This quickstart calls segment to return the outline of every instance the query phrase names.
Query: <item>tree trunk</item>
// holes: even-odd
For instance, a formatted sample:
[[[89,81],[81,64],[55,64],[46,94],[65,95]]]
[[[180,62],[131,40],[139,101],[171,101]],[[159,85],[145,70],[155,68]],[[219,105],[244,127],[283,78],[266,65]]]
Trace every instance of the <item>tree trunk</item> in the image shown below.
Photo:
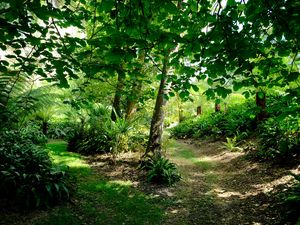
[[[130,94],[129,95],[127,98],[127,102],[125,114],[125,119],[127,120],[132,118],[137,109],[137,104],[142,88],[142,80],[138,79],[140,78],[138,76],[134,83],[133,82]],[[145,58],[145,53],[146,52],[142,51],[138,59],[142,66],[142,67],[138,69],[137,74],[145,72],[143,70],[143,66]]]
[[[177,95],[178,107],[178,121],[179,123],[183,121],[184,119],[182,105],[182,103],[180,98],[177,94],[176,97]]]
[[[152,152],[156,157],[161,157],[162,151],[162,136],[163,132],[164,112],[164,105],[165,107],[167,101],[164,97],[164,94],[166,94],[166,89],[167,73],[168,71],[167,66],[169,57],[166,55],[163,62],[162,76],[156,100],[156,102],[152,118],[150,132],[148,143],[146,151],[145,156]]]
[[[219,103],[218,105],[216,102],[215,107],[215,112],[220,112],[221,111],[221,107]]]
[[[118,73],[118,78],[117,83],[116,90],[113,102],[111,115],[111,119],[114,121],[116,121],[117,117],[121,117],[121,97],[123,92],[124,86],[124,81],[125,75],[123,71],[121,69]]]
[[[49,134],[48,133],[48,122],[44,121],[42,121],[42,133],[45,135]]]
[[[266,109],[266,94],[264,92],[260,91],[258,92],[256,92],[256,105],[260,108],[260,112],[258,113],[257,118],[256,117],[257,122],[264,120],[267,116]]]
[[[201,115],[202,113],[202,108],[203,107],[199,106],[197,108],[197,115]]]

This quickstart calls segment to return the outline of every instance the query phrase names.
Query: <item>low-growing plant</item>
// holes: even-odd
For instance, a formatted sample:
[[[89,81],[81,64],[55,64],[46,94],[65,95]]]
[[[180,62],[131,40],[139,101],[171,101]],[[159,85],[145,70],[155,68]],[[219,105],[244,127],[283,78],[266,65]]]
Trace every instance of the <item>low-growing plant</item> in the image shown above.
[[[243,149],[237,146],[238,145],[237,136],[235,136],[231,138],[230,137],[226,137],[226,142],[223,142],[223,143],[226,148],[227,149],[231,151],[240,151]]]
[[[170,185],[180,180],[182,178],[181,177],[175,164],[171,162],[167,159],[163,157],[152,156],[145,160],[144,165],[143,163],[142,169],[145,169],[147,172],[147,181],[150,182],[160,184],[165,184]]]
[[[223,136],[232,137],[238,133],[242,133],[245,138],[249,133],[255,129],[255,119],[257,111],[255,105],[247,102],[240,105],[236,105],[231,107],[225,112],[221,112],[203,115],[186,120],[181,123],[175,127],[171,129],[171,135],[177,138],[197,138],[205,136],[215,136],[213,137]]]
[[[57,122],[53,123],[49,123],[49,127],[47,137],[49,137],[51,139],[65,139],[69,136],[73,136],[72,135],[74,131],[74,126],[72,123],[66,122]]]
[[[126,120],[122,118],[117,117],[115,121],[111,119],[109,110],[102,106],[94,106],[94,108],[88,110],[88,116],[84,119],[81,120],[82,122],[78,124],[75,124],[72,135],[68,139],[68,150],[78,152],[82,154],[110,153],[112,153],[115,158],[119,152],[124,152],[129,150],[129,132],[132,128],[132,122]]]
[[[42,132],[38,123],[32,122],[28,122],[25,126],[20,128],[20,130],[19,134],[21,139],[24,140],[30,140],[33,144],[40,145],[44,145],[47,143],[48,139]]]
[[[299,118],[292,117],[288,116],[287,118],[281,119],[277,117],[270,118],[262,123],[259,127],[259,145],[258,156],[262,158],[277,158],[281,157],[281,158],[290,156],[296,153],[300,148],[300,141]]]
[[[291,222],[294,223],[299,224],[300,222],[300,218],[299,214],[300,208],[300,175],[296,175],[292,174],[294,177],[296,182],[294,184],[283,196],[283,202],[287,209],[286,214],[286,219]]]
[[[2,131],[0,137],[0,198],[7,201],[10,205],[24,208],[39,207],[49,207],[60,201],[69,199],[69,191],[67,179],[67,174],[53,167],[47,151],[42,147],[35,144],[29,139],[25,139],[22,135],[20,131]]]

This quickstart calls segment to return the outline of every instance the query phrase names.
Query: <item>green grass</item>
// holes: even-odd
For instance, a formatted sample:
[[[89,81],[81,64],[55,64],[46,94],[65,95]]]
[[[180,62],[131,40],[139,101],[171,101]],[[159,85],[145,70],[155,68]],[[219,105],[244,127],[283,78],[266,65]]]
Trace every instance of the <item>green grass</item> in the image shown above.
[[[57,207],[53,209],[44,217],[39,220],[35,225],[74,225],[87,224],[91,225],[96,224],[117,224],[150,224],[161,224],[163,217],[163,210],[156,204],[152,198],[132,188],[129,183],[114,182],[105,180],[94,172],[85,161],[83,157],[74,153],[66,152],[66,146],[65,142],[59,141],[54,141],[47,144],[50,150],[50,154],[55,164],[63,167],[70,171],[76,178],[78,187],[73,199],[74,204],[70,204]]]
[[[207,160],[204,158],[200,158],[198,157],[194,154],[192,149],[187,148],[183,145],[175,141],[170,141],[169,148],[170,151],[173,158],[188,160],[189,161],[195,165],[202,171],[207,171],[212,169],[215,165],[215,163],[209,160]],[[173,151],[177,148],[176,152]]]

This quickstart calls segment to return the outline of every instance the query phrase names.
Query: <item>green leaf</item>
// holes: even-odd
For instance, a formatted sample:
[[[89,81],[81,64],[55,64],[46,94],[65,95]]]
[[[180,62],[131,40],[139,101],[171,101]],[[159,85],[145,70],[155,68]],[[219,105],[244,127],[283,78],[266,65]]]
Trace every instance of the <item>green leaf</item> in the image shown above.
[[[173,92],[169,92],[169,96],[172,97],[176,96],[175,95]]]
[[[183,91],[179,93],[180,98],[182,99],[186,99],[189,95],[190,93],[187,91]]]
[[[165,7],[166,12],[169,12],[171,14],[177,13],[178,10],[177,9],[176,5],[170,1],[171,2],[166,2]]]
[[[237,82],[233,82],[233,90],[236,91],[237,91],[242,88],[242,84]]]
[[[264,99],[265,97],[265,93],[260,91],[256,93],[258,94],[257,95],[259,99]]]
[[[250,96],[250,95],[249,91],[246,91],[242,93],[245,97],[247,100]]]
[[[291,72],[287,77],[287,81],[291,82],[297,80],[299,77],[299,72]]]
[[[205,91],[206,96],[210,99],[210,98],[214,98],[215,97],[215,93],[214,92],[211,88]]]
[[[228,0],[227,3],[228,6],[232,6],[235,5],[235,0]]]
[[[191,85],[193,90],[196,92],[200,91],[199,90],[198,86],[196,85],[192,85],[194,84]]]
[[[211,87],[213,84],[213,79],[209,78],[208,77],[207,82]]]
[[[110,12],[113,8],[115,3],[115,1],[109,0],[103,0],[101,4],[101,7],[102,11],[106,12]]]
[[[157,80],[162,80],[163,75],[162,74],[158,74],[156,77]]]

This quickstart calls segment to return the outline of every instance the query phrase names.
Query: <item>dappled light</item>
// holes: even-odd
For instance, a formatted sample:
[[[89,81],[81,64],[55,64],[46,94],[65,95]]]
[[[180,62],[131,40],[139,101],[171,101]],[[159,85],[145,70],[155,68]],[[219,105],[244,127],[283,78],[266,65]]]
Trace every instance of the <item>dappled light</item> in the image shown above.
[[[0,225],[199,225],[300,225],[300,5],[299,0],[71,0],[0,0]]]

